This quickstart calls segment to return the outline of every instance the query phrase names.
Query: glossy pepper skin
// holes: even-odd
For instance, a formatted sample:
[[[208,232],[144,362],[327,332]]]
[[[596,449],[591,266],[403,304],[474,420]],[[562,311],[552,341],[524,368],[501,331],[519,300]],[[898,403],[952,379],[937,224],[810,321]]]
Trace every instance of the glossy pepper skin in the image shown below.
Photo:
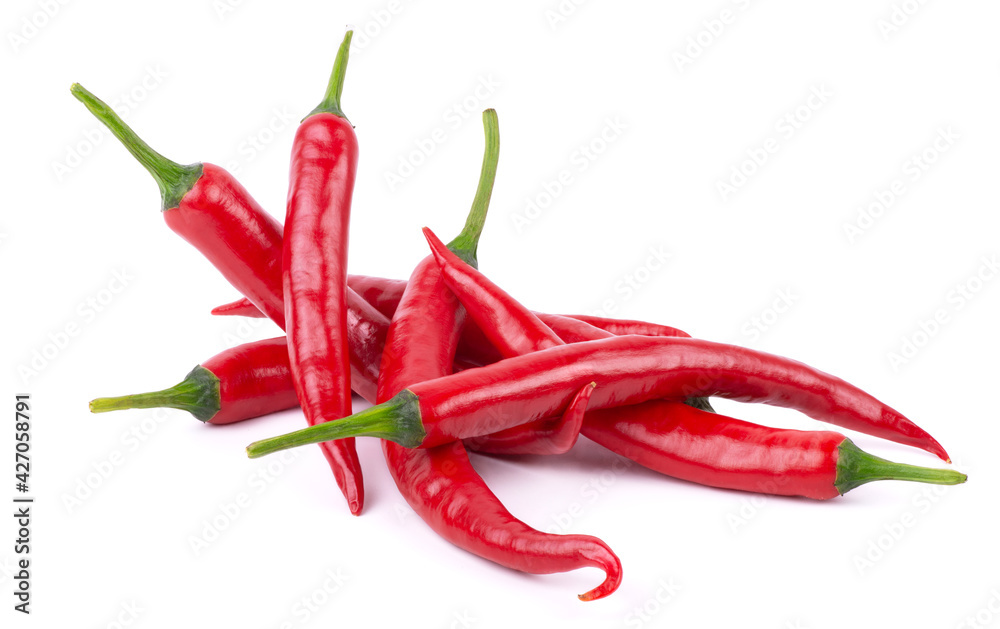
[[[639,320],[616,319],[586,315],[570,315],[575,319],[592,325],[617,336],[633,334],[647,336],[684,337],[691,336],[682,330],[672,327]]]
[[[681,400],[697,396],[717,396],[745,402],[760,402],[791,408],[823,421],[926,450],[947,461],[947,455],[938,442],[903,415],[845,381],[792,360],[744,348],[688,338],[624,336],[551,348],[477,369],[415,385],[409,389],[418,399],[428,444],[473,430],[469,423],[478,409],[492,408],[494,413],[533,419],[547,417],[562,409],[581,384],[591,381],[598,383],[589,404],[595,409],[661,398]]]
[[[90,403],[92,413],[142,408],[173,408],[189,412],[202,422],[219,425],[238,422],[299,406],[291,376],[286,336],[244,344],[225,350],[197,365],[180,384],[162,391],[96,399]],[[358,298],[349,301],[348,318],[352,390],[367,401],[375,405],[382,352],[390,321],[365,301]],[[537,438],[562,443],[574,441],[593,387],[588,385],[579,391],[564,415],[541,422],[544,433]],[[518,436],[518,443],[508,440],[504,446],[504,454],[536,454],[537,445]],[[482,366],[479,357],[457,355],[452,372]]]
[[[596,567],[605,571],[607,577],[601,585],[579,596],[581,600],[589,601],[605,597],[614,592],[621,583],[621,566],[617,557],[599,538],[583,535],[553,535],[536,530],[513,516],[492,493],[472,467],[465,449],[458,441],[430,449],[414,451],[403,448],[387,455],[394,478],[406,478],[408,483],[421,487],[421,494],[416,500],[406,497],[411,506],[431,528],[454,545],[508,568],[534,574],[545,574],[569,571],[585,567]]]
[[[561,335],[565,332],[568,338],[563,337],[566,342],[578,342],[583,340],[596,329],[605,330],[606,336],[634,334],[650,336],[689,337],[689,334],[677,328],[643,321],[624,320],[586,315],[561,315],[532,312]],[[363,275],[348,275],[349,285],[364,299],[385,315],[391,317],[406,286],[406,280],[399,280]],[[224,314],[231,314],[252,312],[248,305],[239,301],[222,306],[234,310]]]
[[[196,366],[181,383],[163,391],[112,398],[99,398],[90,403],[91,412],[104,412],[122,409],[168,407],[187,411],[203,422],[218,425],[231,423],[295,407],[298,403],[291,381],[285,336],[245,344],[225,350]]]
[[[263,313],[284,329],[285,325],[282,267],[282,229],[232,176],[221,168],[207,164],[181,165],[167,159],[149,147],[104,103],[77,84],[70,89],[73,95],[104,123],[153,177],[160,189],[165,219],[169,227],[193,245],[242,293]],[[358,514],[363,504],[363,489],[360,482],[360,464],[350,444],[324,444],[320,446],[353,513]]]
[[[498,349],[504,358],[564,344],[563,340],[534,314],[519,304],[477,270],[463,261],[446,247],[428,227],[423,232],[445,283],[467,310],[490,345]],[[550,420],[538,420],[466,440],[466,445],[478,451],[495,454],[527,453],[534,454],[560,454],[570,450],[577,440],[583,417],[572,412],[579,407],[579,397],[585,394],[588,402],[593,389],[592,383],[580,390],[563,415],[571,420],[555,424]],[[580,333],[575,328],[589,325],[568,318],[558,322],[566,324],[573,332]],[[518,338],[519,344],[515,347],[506,341],[510,338]],[[600,336],[601,332],[595,330],[594,335]]]
[[[425,229],[424,234],[448,286],[466,308],[475,324],[481,329],[488,342],[506,358],[517,356],[564,344],[613,337],[612,333],[576,318],[532,313],[484,275],[455,256],[429,229]],[[516,444],[534,454],[558,454],[566,451],[574,444],[563,434],[560,441],[551,437],[551,420],[537,420],[495,433],[467,440],[467,445],[476,451],[495,454],[510,454],[511,445]],[[688,336],[679,330],[642,322],[628,322],[627,326],[616,326],[627,331],[640,330],[654,336]],[[707,410],[712,410],[707,400],[696,398],[685,402]],[[603,319],[589,318],[598,323],[606,323]]]
[[[359,275],[349,275],[348,280],[351,287],[366,301],[387,317],[391,319],[406,288],[407,280],[401,280]]]
[[[536,421],[483,436],[470,438],[463,441],[464,445],[474,451],[492,454],[521,455],[527,454],[542,455],[562,454],[569,451],[576,443],[580,434],[590,397],[596,385],[590,383],[579,390],[571,401],[561,417]]]
[[[779,495],[802,496],[815,499],[828,499],[841,495],[836,486],[838,449],[845,439],[844,435],[830,431],[802,431],[771,428],[696,409],[682,403],[654,399],[642,404],[592,411],[588,415],[584,434],[593,441],[646,467],[669,476],[710,486]]]
[[[586,566],[601,567],[608,575],[603,585],[581,596],[584,601],[609,595],[620,583],[620,563],[601,540],[585,536],[558,536],[546,534],[533,529],[511,515],[474,470],[463,446],[457,442],[446,443],[431,449],[411,450],[383,440],[383,450],[390,472],[402,495],[418,515],[441,536],[461,548],[509,568],[532,573],[546,573],[566,571]],[[382,360],[379,384],[379,402],[389,399],[410,384],[450,373],[465,315],[464,310],[443,282],[437,264],[429,255],[416,266],[395,311]],[[497,136],[495,112],[487,111],[484,116],[487,132],[487,152],[472,214],[485,214],[495,173]],[[466,231],[451,244],[474,263],[481,222],[476,227],[471,216]]]
[[[625,336],[555,347],[413,385],[390,401],[354,415],[333,429],[321,425],[247,446],[249,456],[260,456],[278,450],[327,439],[370,434],[395,440],[410,447],[430,447],[455,439],[463,439],[498,430],[562,412],[581,385],[594,381],[597,386],[591,397],[590,408],[597,409],[663,398],[682,401],[692,397],[721,397],[748,402],[761,402],[795,409],[817,419],[927,450],[947,460],[947,454],[931,436],[893,409],[845,381],[792,360],[744,348],[688,338]]]
[[[788,430],[758,425],[698,409],[682,403],[656,400],[636,405],[588,412],[583,434],[594,441],[648,468],[673,477],[710,486],[777,495],[799,496],[820,500],[837,497],[863,484],[878,480],[901,480],[948,485],[964,483],[967,476],[954,470],[924,468],[885,460],[860,450],[851,440],[836,432]]]
[[[284,304],[289,357],[293,382],[307,422],[312,425],[336,420],[352,413],[349,358],[346,272],[350,211],[358,160],[358,142],[352,126],[339,108],[352,32],[348,31],[338,52],[325,100],[300,123],[293,140],[282,258]],[[339,444],[327,444],[324,449],[338,484],[343,490],[353,513],[360,513],[364,498],[361,469],[353,439]]]
[[[275,292],[281,293],[281,259],[273,255],[268,244],[281,240],[282,228],[252,197],[232,175],[220,167],[206,163],[180,165],[157,153],[136,135],[109,106],[78,84],[73,84],[71,91],[123,144],[154,178],[161,191],[163,217],[169,228],[195,247],[221,272],[226,279],[262,312],[284,328],[284,312],[268,297]]]
[[[590,439],[655,471],[704,485],[782,495],[801,495],[813,498],[832,497],[870,480],[891,479],[954,484],[965,480],[964,475],[947,470],[930,470],[883,461],[873,466],[871,456],[857,450],[842,435],[769,428],[714,414],[697,412],[686,405],[659,399],[635,405],[584,413],[592,387],[584,387],[571,404],[572,422],[587,419],[581,431]],[[182,383],[164,391],[114,398],[100,398],[91,402],[92,413],[135,408],[169,407],[187,411],[206,422],[217,425],[236,422],[298,406],[291,378],[284,336],[228,349],[198,365]],[[352,337],[352,383],[367,382],[374,404],[378,360],[358,370],[353,356],[379,356],[381,348],[380,334],[370,335],[363,324]],[[490,441],[490,452],[517,454],[536,453],[537,446],[523,441],[533,437],[535,442],[558,439],[543,430],[555,430],[544,425],[541,435],[526,431],[501,438],[500,433],[481,438]],[[580,428],[572,424],[560,429],[574,440]],[[384,335],[389,321],[371,324]],[[844,461],[844,453],[865,465]],[[456,369],[463,362],[456,358]]]
[[[223,351],[195,367],[181,383],[163,391],[94,400],[90,405],[92,413],[139,408],[169,407],[187,411],[206,423],[221,424],[236,422],[299,406],[291,375],[286,336],[245,344]],[[365,301],[356,297],[348,301],[348,336],[350,355],[351,387],[357,394],[375,404],[379,364],[390,321]]]
[[[890,462],[862,451],[841,434],[830,432],[785,430],[751,424],[693,407],[687,402],[651,400],[638,404],[586,412],[582,431],[592,440],[657,472],[707,485],[763,493],[804,496],[816,499],[832,498],[872,480],[892,479],[948,484],[965,482],[965,476],[951,470],[935,470]],[[424,233],[447,283],[477,323],[492,330],[491,341],[505,357],[543,349],[563,343],[540,320],[490,280],[452,254],[428,229]],[[529,434],[536,421],[504,432],[521,431]],[[489,449],[497,434],[482,438]],[[651,325],[647,330],[653,336],[664,332]],[[586,328],[579,331],[586,338]]]
[[[676,337],[688,337],[688,333],[673,327],[638,321],[622,324],[613,319],[575,315],[559,315],[534,312],[537,317],[560,336],[566,342],[579,342],[596,338],[608,338],[615,335],[634,334]],[[358,275],[348,275],[348,284],[350,289],[388,318],[392,318],[407,281]],[[465,325],[460,342],[460,353],[479,357],[483,362],[494,362],[502,358],[477,325]],[[265,316],[251,303],[244,298],[215,307],[211,314],[221,316],[242,316],[260,318]],[[604,328],[611,328],[619,331],[614,334]]]
[[[576,330],[587,330],[585,326],[589,326],[591,333],[595,328],[606,332],[606,336],[635,334],[649,336],[690,337],[687,332],[674,327],[644,321],[617,319],[586,315],[559,315],[534,312],[548,326],[553,328],[552,321],[558,321],[554,327],[561,327],[567,334],[566,342],[577,342],[590,339],[585,334],[581,334]],[[398,280],[369,276],[348,274],[348,286],[387,317],[391,317],[406,286],[406,280]],[[218,316],[241,316],[255,318],[265,317],[246,297],[213,308],[211,314]]]
[[[348,284],[359,296],[372,305],[387,317],[391,318],[406,287],[407,280],[398,280],[360,275],[348,274]],[[259,318],[266,316],[254,307],[253,303],[245,298],[242,298],[217,307],[212,310],[212,315],[231,316],[242,316]]]
[[[90,407],[92,412],[164,407],[188,411],[201,421],[213,424],[233,423],[300,406],[291,377],[286,336],[245,344],[223,351],[195,367],[181,383],[163,391],[92,400]],[[352,390],[370,403],[376,403],[378,377],[384,345],[390,321],[361,298],[348,300],[348,331]],[[566,452],[576,441],[593,386],[587,385],[580,390],[562,416],[539,421],[533,430],[505,431],[481,438],[489,442],[480,450],[500,454],[548,454]],[[481,357],[458,355],[452,369],[457,371],[483,365]]]

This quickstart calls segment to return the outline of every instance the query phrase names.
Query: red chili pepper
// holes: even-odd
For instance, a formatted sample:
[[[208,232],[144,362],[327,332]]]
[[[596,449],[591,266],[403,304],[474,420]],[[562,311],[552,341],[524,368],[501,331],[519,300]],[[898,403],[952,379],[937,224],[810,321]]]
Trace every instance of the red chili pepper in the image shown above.
[[[299,406],[290,371],[286,336],[245,344],[224,351],[198,365],[178,384],[162,391],[96,399],[89,404],[94,413],[141,408],[173,408],[187,411],[203,422],[219,425],[242,421]],[[352,390],[370,403],[376,403],[377,382],[384,343],[390,322],[365,301],[358,298],[348,301],[348,319]],[[562,417],[539,421],[535,432],[522,430],[492,435],[484,451],[507,454],[552,454],[566,451],[575,443],[593,386],[589,385],[580,390]],[[482,362],[476,356],[455,356],[454,371],[481,366]]]
[[[236,422],[299,406],[291,375],[286,337],[245,344],[223,351],[195,367],[181,383],[163,391],[92,400],[89,410],[96,412],[142,408],[165,407],[188,411],[201,421],[213,424],[224,424]],[[371,403],[375,403],[379,365],[390,321],[363,300],[356,298],[348,301],[348,337],[350,349],[351,384],[355,392]]]
[[[620,565],[616,556],[598,539],[585,536],[553,536],[536,531],[511,515],[474,470],[462,445],[455,441],[424,450],[411,450],[384,440],[383,449],[387,464],[400,492],[418,515],[440,535],[457,546],[507,567],[533,573],[561,572],[587,566],[601,567],[607,574],[605,583],[579,598],[590,600],[610,594],[620,583]],[[450,373],[465,315],[464,310],[442,282],[440,272],[431,255],[419,263],[409,279],[392,321],[383,356],[379,387],[379,401],[387,400],[410,384]],[[488,142],[480,183],[469,219],[461,235],[449,245],[454,252],[473,264],[494,181],[499,138],[495,112],[489,110],[483,114]]]
[[[618,336],[631,334],[647,336],[682,337],[690,337],[688,333],[673,327],[637,320],[615,319],[585,315],[569,315],[575,319],[587,323]]]
[[[534,312],[540,319],[566,342],[577,342],[615,336],[603,328],[619,329],[621,334],[638,334],[656,336],[690,336],[686,333],[673,327],[638,321],[631,327],[619,325],[615,320],[593,317],[558,315]],[[384,315],[391,318],[407,281],[348,274],[348,286]],[[484,364],[498,361],[501,357],[476,324],[464,326],[458,352],[467,356],[475,356]],[[211,314],[223,316],[244,316],[258,318],[265,316],[244,298],[214,308]],[[581,317],[600,325],[584,322]]]
[[[195,367],[181,383],[162,391],[111,398],[99,398],[90,402],[90,410],[94,413],[128,409],[165,407],[188,411],[201,421],[218,425],[231,423],[297,406],[298,402],[290,380],[287,347],[285,336],[246,344],[223,351]]]
[[[290,371],[286,336],[248,343],[224,351],[197,365],[181,383],[162,391],[96,399],[90,403],[90,410],[94,413],[143,408],[172,408],[187,411],[203,422],[218,425],[238,422],[299,406]],[[349,301],[348,318],[352,389],[368,402],[375,404],[379,370],[384,342],[390,322],[363,299]],[[549,439],[560,442],[569,438],[583,413],[592,387],[581,389],[565,416],[540,422]],[[453,372],[482,366],[476,357],[455,356]],[[525,454],[534,452],[535,445],[527,444],[523,450],[513,450],[509,443],[507,453]]]
[[[596,329],[606,332],[606,336],[635,334],[649,336],[690,337],[688,333],[674,327],[636,320],[623,320],[586,315],[559,315],[533,312],[553,330],[560,329],[559,335],[567,342],[578,342],[591,339],[589,333]],[[387,317],[391,317],[406,286],[406,280],[397,280],[361,275],[348,275],[348,285],[363,299],[371,304]],[[247,298],[243,298],[215,307],[210,314],[217,316],[240,316],[254,318],[261,318],[265,317]],[[474,331],[478,332],[478,327],[472,327]]]
[[[264,314],[246,298],[242,298],[214,307],[211,311],[212,316],[234,316],[252,318],[267,318]]]
[[[611,338],[615,335],[601,328],[566,315],[557,315],[534,312],[532,313],[547,327],[553,331],[565,343],[581,342],[603,338]]]
[[[611,333],[580,320],[556,315],[539,315],[528,310],[476,269],[466,264],[446,248],[431,230],[424,228],[424,234],[448,286],[466,307],[474,323],[482,329],[489,342],[506,358],[517,356],[571,342],[579,342],[611,337]],[[552,420],[537,420],[491,434],[467,440],[466,445],[477,451],[495,454],[529,453],[534,454],[559,454],[567,451],[576,441],[575,436],[566,434],[565,430],[577,424],[567,422],[560,426],[564,432],[552,435]],[[641,322],[630,322],[621,329],[635,330],[643,326],[651,335],[676,336],[686,334],[675,329],[658,326]],[[709,402],[701,397],[686,402],[708,411],[712,410]],[[552,325],[560,328],[560,334],[553,332]]]
[[[843,494],[863,484],[877,480],[903,480],[948,485],[966,482],[966,475],[953,470],[933,469],[892,462],[860,450],[851,440],[836,432],[788,430],[762,426],[697,409],[682,403],[654,400],[640,404],[588,412],[583,432],[589,439],[648,468],[673,477],[711,486],[770,494],[802,496],[814,499],[829,499]]]
[[[282,229],[228,172],[210,164],[180,165],[155,152],[132,131],[111,108],[76,83],[70,90],[94,115],[100,119],[150,173],[160,188],[165,220],[170,228],[195,246],[225,277],[259,309],[281,327],[285,328],[282,269]],[[363,504],[360,464],[351,444],[324,444],[320,446],[353,513],[358,514]]]
[[[366,301],[371,304],[382,314],[391,319],[406,288],[407,280],[399,280],[359,275],[348,275],[348,281],[350,286]]]
[[[563,340],[534,314],[513,299],[505,292],[476,269],[465,263],[445,246],[430,229],[425,227],[423,233],[431,249],[432,254],[448,287],[463,304],[468,303],[467,309],[492,345],[506,358],[513,357],[564,344]]]
[[[899,413],[845,381],[792,360],[744,348],[688,338],[626,336],[556,347],[413,385],[392,399],[339,422],[317,426],[248,445],[248,454],[253,457],[311,442],[361,435],[375,436],[411,447],[427,447],[492,432],[561,412],[582,385],[592,381],[598,383],[589,404],[596,409],[662,398],[681,400],[696,396],[718,396],[746,402],[760,402],[796,409],[818,419],[927,450],[947,460],[946,452],[930,435]]]
[[[590,383],[580,389],[572,399],[561,417],[539,420],[483,436],[466,439],[463,443],[470,449],[481,452],[493,454],[520,455],[528,454],[543,455],[562,454],[569,451],[576,443],[580,434],[590,397],[597,384]]]
[[[279,325],[284,327],[284,314],[280,301],[276,304],[269,296],[281,293],[281,259],[259,244],[281,239],[281,225],[263,210],[238,181],[224,169],[208,163],[181,165],[166,158],[152,149],[132,131],[109,106],[78,84],[73,84],[71,91],[122,143],[153,177],[160,189],[164,219],[172,230],[198,249],[223,275],[238,290]]]
[[[307,422],[312,426],[339,419],[351,414],[350,365],[348,343],[346,271],[350,209],[357,167],[358,143],[352,126],[343,113],[340,104],[352,33],[348,30],[338,52],[324,100],[299,125],[293,142],[282,260],[285,315],[290,365],[296,391]],[[326,449],[338,484],[344,488],[352,513],[360,512],[364,500],[361,472],[354,441],[349,439],[340,444],[329,444]]]
[[[198,365],[178,384],[162,391],[96,399],[89,404],[94,413],[143,408],[172,408],[187,411],[203,422],[219,425],[242,421],[299,406],[290,372],[286,336],[245,344],[221,352]],[[375,403],[381,357],[390,322],[363,299],[349,301],[348,318],[352,389],[371,404]],[[498,433],[489,437],[489,446],[482,451],[506,454],[551,454],[567,451],[576,441],[593,385],[587,385],[580,390],[562,416],[537,422],[536,432],[522,430]],[[453,371],[458,371],[482,365],[476,357],[455,356]]]
[[[465,263],[447,248],[428,227],[423,232],[447,286],[463,304],[490,344],[499,351],[502,357],[509,358],[564,344],[563,339],[535,315],[513,299],[476,269]],[[475,450],[495,454],[560,454],[569,450],[576,442],[583,419],[581,410],[578,421],[566,421],[553,425],[552,420],[538,420],[466,440],[466,445]],[[549,318],[553,323],[567,325],[570,335],[580,340],[613,336],[588,324],[567,318]],[[577,419],[568,409],[564,416]],[[577,429],[577,435],[566,431]]]
[[[935,470],[890,462],[862,451],[842,435],[832,432],[784,430],[756,425],[694,408],[686,403],[651,399],[643,403],[587,412],[582,429],[587,437],[613,451],[661,473],[707,485],[782,495],[798,495],[819,499],[831,498],[872,480],[890,479],[949,484],[965,482],[965,475],[949,470]],[[424,232],[448,286],[466,307],[471,319],[492,330],[491,341],[505,357],[563,344],[543,323],[488,278],[453,255],[429,229]],[[499,442],[501,447],[516,434],[528,435],[535,422],[506,431],[514,433]],[[495,434],[481,439],[480,444],[492,451]]]
[[[673,477],[721,488],[822,499],[836,496],[870,480],[909,480],[947,484],[963,482],[966,476],[949,470],[932,470],[888,462],[861,451],[842,435],[832,432],[795,431],[766,427],[715,414],[699,412],[685,404],[654,399],[640,404],[586,412],[581,433],[595,442],[646,467]],[[93,413],[132,408],[170,407],[188,411],[203,421],[219,426],[298,406],[290,373],[284,336],[228,349],[197,366],[182,383],[165,391],[117,398],[100,398],[90,403]],[[368,380],[374,404],[375,381],[370,374],[378,370],[378,360],[358,370],[353,356],[380,352],[381,340],[363,334],[356,338],[352,335],[352,383]],[[495,435],[465,440],[467,447],[486,440],[490,452],[517,454],[535,453],[527,430],[505,439]],[[572,413],[583,412],[579,394]],[[383,336],[389,322],[376,313],[381,322]],[[543,432],[537,439],[552,439]]]
[[[394,313],[407,284],[407,280],[401,280],[348,274],[348,284],[359,296],[379,310],[383,315],[390,319]],[[262,318],[266,316],[256,308],[249,300],[244,297],[223,305],[214,308],[211,314],[219,316],[243,316],[257,318]]]

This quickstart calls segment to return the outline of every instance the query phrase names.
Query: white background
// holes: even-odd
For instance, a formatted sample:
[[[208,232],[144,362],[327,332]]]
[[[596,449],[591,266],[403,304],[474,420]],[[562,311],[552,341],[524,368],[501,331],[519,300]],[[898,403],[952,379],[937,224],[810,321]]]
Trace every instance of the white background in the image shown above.
[[[16,626],[366,626],[472,627],[544,626],[805,627],[872,626],[947,627],[1000,624],[1000,579],[996,572],[998,318],[1000,287],[983,261],[1000,254],[996,195],[999,56],[992,3],[844,2],[817,7],[796,2],[572,3],[559,3],[367,2],[79,2],[13,0],[3,8],[3,207],[0,219],[6,404],[22,391],[33,397],[32,616],[12,612],[13,520],[0,525],[2,618]],[[346,23],[357,29],[343,100],[362,147],[349,253],[351,272],[403,278],[428,250],[418,228],[428,224],[446,241],[458,231],[474,191],[482,154],[481,109],[498,109],[503,146],[491,213],[480,249],[481,269],[527,305],[555,313],[614,308],[614,315],[673,324],[697,336],[787,355],[843,377],[898,408],[936,436],[970,478],[968,484],[936,491],[904,483],[871,484],[830,502],[761,497],[675,481],[640,469],[612,475],[613,457],[584,439],[565,457],[475,458],[475,466],[512,512],[536,527],[599,535],[619,554],[625,570],[622,588],[606,600],[584,604],[574,597],[601,581],[597,569],[536,577],[502,569],[439,540],[406,506],[388,476],[375,440],[359,440],[368,500],[362,517],[351,517],[318,449],[304,449],[290,462],[246,460],[243,445],[302,425],[299,410],[227,427],[208,427],[179,411],[89,415],[88,399],[171,386],[196,363],[231,345],[279,334],[272,323],[210,318],[210,307],[238,296],[198,253],[164,227],[154,182],[68,92],[74,80],[128,109],[127,120],[153,146],[174,160],[228,165],[268,210],[283,218],[288,155],[296,121],[318,103]],[[739,417],[788,427],[823,428],[793,412],[720,402],[716,408]],[[924,452],[853,434],[860,447],[895,460],[934,466],[939,461]],[[903,192],[851,242],[844,228],[897,180]],[[777,150],[725,199],[718,187],[770,138]],[[12,425],[0,440],[3,500],[14,496]],[[79,328],[34,375],[22,370],[71,323]],[[94,313],[85,300],[108,297],[116,273],[128,276],[126,285]],[[201,551],[191,545],[214,521],[224,529]],[[438,128],[445,137],[426,158],[415,152]],[[418,163],[400,184],[386,181],[402,162]],[[646,273],[650,247],[668,253],[668,261]],[[890,361],[908,339],[919,346],[902,365]],[[547,204],[523,225],[528,198]],[[610,123],[624,127],[608,144],[597,141]],[[925,334],[920,325],[940,310],[945,320]],[[563,169],[572,183],[545,199]],[[913,158],[927,151],[934,163],[914,171]],[[953,136],[943,152],[931,148],[941,132]]]

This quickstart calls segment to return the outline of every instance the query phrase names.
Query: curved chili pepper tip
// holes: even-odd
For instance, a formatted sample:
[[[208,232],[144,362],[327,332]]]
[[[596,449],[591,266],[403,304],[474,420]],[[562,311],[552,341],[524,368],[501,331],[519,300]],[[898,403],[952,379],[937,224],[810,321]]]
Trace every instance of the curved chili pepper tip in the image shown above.
[[[954,470],[937,469],[892,462],[861,450],[849,439],[845,438],[838,448],[837,471],[834,484],[838,492],[842,495],[859,486],[875,480],[899,480],[944,485],[954,485],[966,482],[967,475]]]
[[[596,382],[590,382],[579,390],[571,401],[563,415],[561,430],[556,434],[554,454],[568,452],[575,444],[579,437],[591,395],[597,386]]]
[[[160,391],[115,397],[98,398],[91,401],[89,407],[92,414],[119,410],[164,407],[187,411],[202,422],[208,422],[221,410],[220,381],[212,372],[198,365],[188,374],[183,381],[172,387]]]
[[[182,165],[168,159],[151,148],[121,119],[113,109],[78,83],[74,83],[70,90],[74,97],[85,105],[89,111],[105,125],[125,147],[146,169],[154,179],[159,187],[164,211],[177,207],[182,199],[192,188],[201,176],[203,169],[202,163]]]
[[[946,463],[951,464],[952,460],[943,447],[938,441],[929,435],[927,435],[928,440],[928,444],[925,449],[929,452],[937,456]]]
[[[596,538],[589,538],[595,542],[580,551],[582,555],[590,565],[604,570],[606,578],[599,586],[578,596],[581,601],[591,601],[606,597],[618,589],[622,579],[622,568],[620,560],[615,553],[600,540]]]
[[[341,108],[341,100],[353,31],[349,29],[346,32],[337,54],[323,101],[302,120],[319,113],[329,113],[349,121]]]

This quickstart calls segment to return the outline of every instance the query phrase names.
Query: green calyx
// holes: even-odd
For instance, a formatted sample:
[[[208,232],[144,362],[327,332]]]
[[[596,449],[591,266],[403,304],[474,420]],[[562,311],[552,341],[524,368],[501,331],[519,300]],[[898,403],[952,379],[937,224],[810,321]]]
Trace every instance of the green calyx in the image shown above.
[[[878,480],[900,480],[942,485],[954,485],[966,482],[968,476],[954,470],[930,468],[892,462],[862,451],[849,439],[845,439],[838,448],[837,472],[835,482],[835,487],[841,495],[861,485]]]
[[[220,388],[220,381],[212,372],[198,365],[179,384],[161,391],[116,397],[100,398],[90,401],[90,412],[99,413],[119,410],[164,407],[187,411],[203,422],[208,422],[217,414],[221,407]]]
[[[71,92],[96,117],[106,126],[125,147],[146,169],[154,179],[159,187],[164,211],[177,207],[182,199],[191,189],[201,176],[203,168],[201,164],[182,165],[168,159],[151,148],[123,121],[111,107],[77,83],[72,85]]]
[[[334,64],[323,101],[305,117],[307,118],[318,113],[328,113],[348,120],[341,108],[341,100],[353,31],[348,30],[339,48]]]
[[[483,112],[483,118],[485,137],[485,150],[478,187],[464,227],[461,233],[448,244],[448,248],[465,262],[477,269],[477,252],[478,244],[486,219],[496,175],[499,153],[499,128],[496,110],[488,109]]]
[[[404,390],[388,401],[341,419],[320,423],[310,427],[275,437],[251,443],[246,449],[249,458],[257,458],[279,451],[304,445],[352,437],[367,436],[388,440],[409,448],[420,446],[426,435],[420,416],[419,402],[417,396],[409,390]]]

